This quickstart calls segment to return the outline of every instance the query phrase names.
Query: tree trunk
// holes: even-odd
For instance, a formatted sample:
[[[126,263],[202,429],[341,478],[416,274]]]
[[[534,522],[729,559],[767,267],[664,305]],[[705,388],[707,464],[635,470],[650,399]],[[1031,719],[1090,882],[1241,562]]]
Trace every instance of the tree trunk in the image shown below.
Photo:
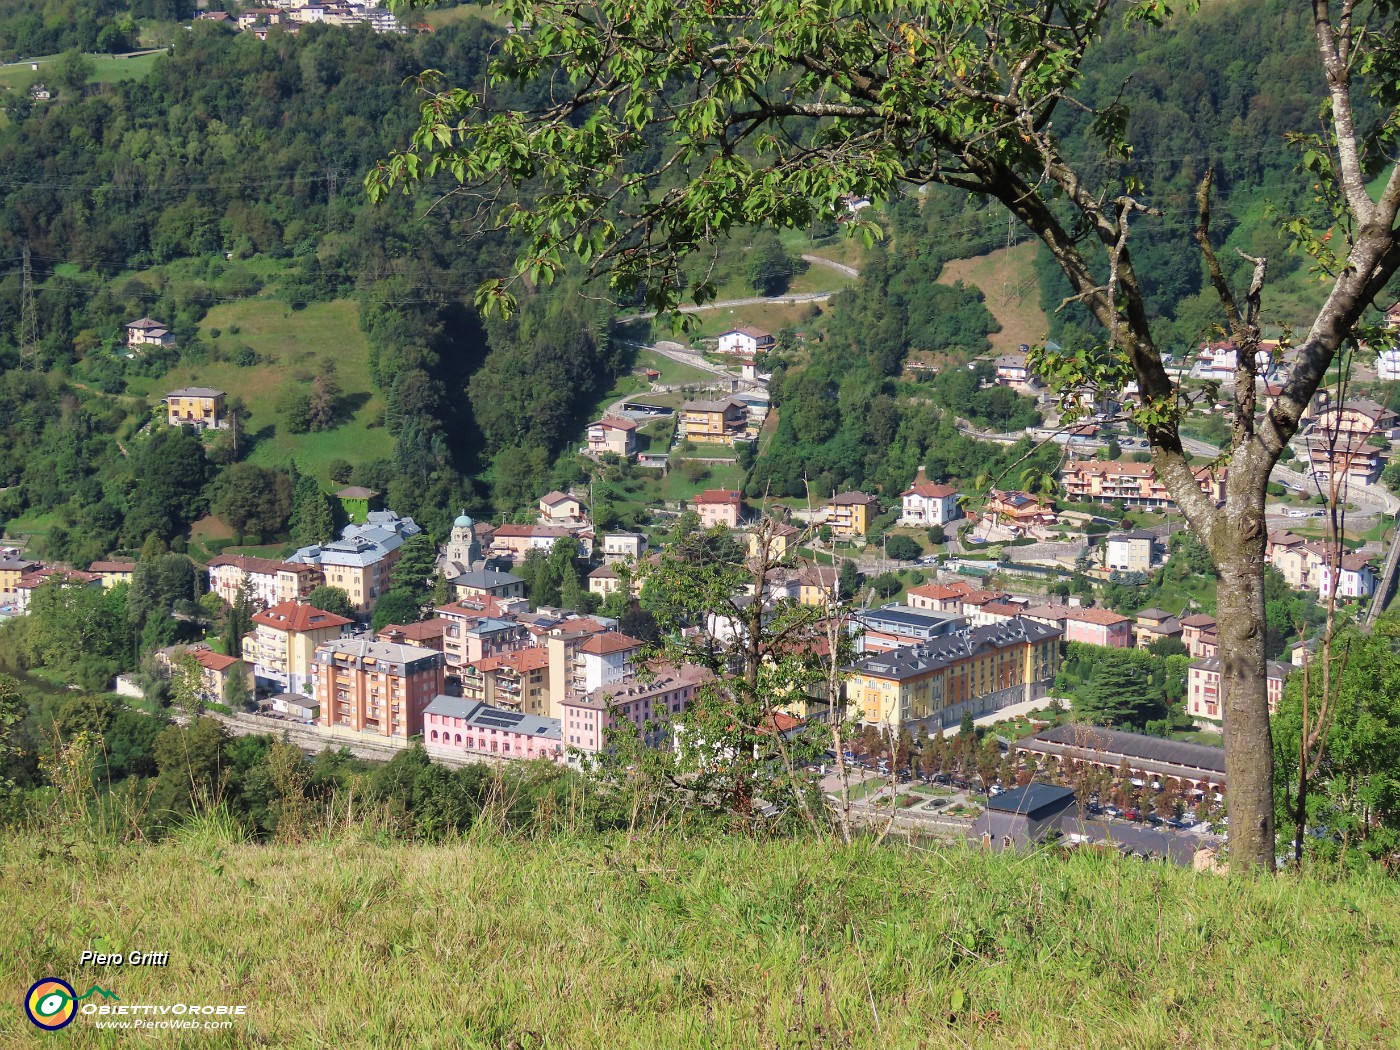
[[[1217,627],[1223,698],[1222,708],[1227,745],[1225,757],[1227,784],[1230,865],[1237,872],[1256,867],[1271,871],[1275,868],[1273,789],[1273,753],[1268,709],[1263,568],[1265,535],[1264,500],[1267,470],[1260,480],[1238,476],[1229,477],[1225,514],[1216,529],[1211,546],[1219,572]]]

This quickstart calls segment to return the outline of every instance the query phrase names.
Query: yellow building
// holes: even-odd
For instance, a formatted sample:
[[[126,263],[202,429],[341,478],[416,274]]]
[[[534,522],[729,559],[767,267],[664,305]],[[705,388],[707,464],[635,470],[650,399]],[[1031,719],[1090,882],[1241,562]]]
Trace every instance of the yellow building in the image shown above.
[[[39,562],[29,561],[13,556],[0,558],[0,603],[4,603],[8,600],[15,597],[20,580],[41,567]]]
[[[121,583],[131,583],[136,565],[135,561],[121,560],[104,561],[94,562],[89,566],[89,572],[101,576],[103,589],[110,589]]]
[[[782,522],[766,520],[757,525],[747,536],[748,554],[751,559],[757,559],[766,545],[769,561],[783,561],[794,552],[801,530]]]
[[[874,518],[879,512],[879,504],[877,498],[862,492],[847,492],[833,497],[829,502],[827,523],[836,537],[848,538],[866,535]]]
[[[255,677],[262,686],[285,692],[304,692],[310,684],[316,649],[320,645],[340,637],[344,628],[353,622],[347,618],[294,601],[285,601],[252,615],[255,630],[243,638],[243,656],[253,667]]]
[[[748,406],[743,402],[733,397],[720,400],[698,400],[684,403],[679,411],[678,426],[680,436],[684,439],[699,443],[731,443],[734,439],[743,437],[747,428]]]
[[[847,701],[865,723],[897,729],[910,720],[926,718],[955,707],[976,712],[991,710],[1042,695],[1034,688],[1053,679],[1059,668],[1062,629],[1034,621],[1015,619],[937,638],[916,646],[906,646],[866,656],[848,668]]]
[[[193,426],[199,429],[224,429],[227,425],[224,392],[209,388],[189,387],[171,391],[165,398],[168,424],[172,426]]]

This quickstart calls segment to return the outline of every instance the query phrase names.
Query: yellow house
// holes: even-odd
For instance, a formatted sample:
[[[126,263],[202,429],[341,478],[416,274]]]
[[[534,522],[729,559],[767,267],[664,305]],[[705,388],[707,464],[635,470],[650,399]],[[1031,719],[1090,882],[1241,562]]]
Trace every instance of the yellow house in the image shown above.
[[[199,429],[224,429],[227,425],[225,406],[225,393],[211,388],[189,387],[171,391],[165,398],[168,424],[172,426],[193,426]]]
[[[110,589],[121,583],[130,583],[136,566],[134,561],[123,560],[96,561],[89,566],[89,572],[99,575],[104,589]]]
[[[757,559],[766,543],[769,560],[776,561],[785,560],[794,550],[801,530],[782,522],[764,521],[754,528],[747,536],[748,554],[750,558]]]
[[[15,596],[17,587],[21,579],[41,567],[40,563],[29,561],[16,557],[2,557],[0,561],[0,603]]]
[[[678,424],[680,436],[684,439],[699,443],[731,443],[735,438],[743,437],[747,429],[748,407],[744,402],[732,397],[719,400],[698,400],[684,403],[680,410]]]
[[[847,538],[866,535],[874,518],[879,512],[879,504],[875,497],[862,492],[847,492],[833,497],[828,504],[828,522],[835,536]]]
[[[243,657],[252,664],[255,678],[263,686],[287,692],[301,692],[310,685],[316,647],[340,637],[344,627],[353,622],[347,618],[294,601],[285,601],[252,615],[255,628],[243,641]]]

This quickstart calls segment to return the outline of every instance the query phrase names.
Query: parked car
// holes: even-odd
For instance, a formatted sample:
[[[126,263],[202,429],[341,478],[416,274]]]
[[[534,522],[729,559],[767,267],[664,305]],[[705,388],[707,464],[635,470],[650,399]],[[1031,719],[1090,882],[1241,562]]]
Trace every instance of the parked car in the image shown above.
[[[1183,830],[1193,825],[1185,821],[1175,818],[1167,818],[1164,822],[1166,826],[1175,830]]]
[[[1104,807],[1095,802],[1091,802],[1086,805],[1086,812],[1092,815],[1102,815],[1104,812]]]
[[[1123,811],[1117,807],[1112,805],[1103,807],[1102,813],[1111,818],[1116,818],[1123,815]]]
[[[1139,821],[1143,818],[1141,812],[1135,807],[1129,807],[1123,810],[1122,816],[1126,819],[1132,821]]]

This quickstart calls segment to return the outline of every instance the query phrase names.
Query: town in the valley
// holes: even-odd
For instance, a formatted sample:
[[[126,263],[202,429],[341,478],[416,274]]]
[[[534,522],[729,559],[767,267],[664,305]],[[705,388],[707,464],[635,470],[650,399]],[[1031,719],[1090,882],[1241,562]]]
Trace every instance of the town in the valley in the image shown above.
[[[1060,448],[1054,481],[1019,489],[998,478],[976,492],[919,468],[900,491],[832,491],[785,498],[706,484],[763,438],[771,415],[764,364],[776,337],[742,323],[703,346],[659,343],[655,357],[704,370],[705,386],[669,391],[655,368],[637,369],[639,392],[612,405],[584,429],[577,448],[588,482],[540,492],[533,513],[495,522],[458,513],[444,535],[432,535],[364,484],[321,491],[337,527],[320,542],[242,553],[225,549],[197,564],[208,638],[161,648],[111,686],[128,698],[171,680],[231,734],[281,733],[309,752],[338,747],[378,761],[419,743],[437,763],[545,761],[588,769],[625,729],[652,748],[694,747],[674,725],[713,681],[717,669],[678,657],[650,611],[668,585],[664,561],[670,545],[704,534],[748,567],[729,614],[714,612],[683,630],[722,649],[754,626],[741,611],[761,602],[759,629],[786,607],[805,611],[807,642],[828,657],[838,636],[847,654],[825,679],[771,705],[756,730],[776,739],[820,741],[805,759],[833,803],[843,798],[859,818],[1007,846],[1055,835],[1189,864],[1217,847],[1229,793],[1221,745],[1221,669],[1216,618],[1201,609],[1208,567],[1145,453],[1146,442],[1117,423],[1114,404],[1095,403],[1058,426],[1053,399],[1027,367],[1026,347],[979,361],[981,386],[1007,388],[1046,411],[1030,440]],[[1269,505],[1268,572],[1302,607],[1372,618],[1394,585],[1397,542],[1380,542],[1397,511],[1383,452],[1400,433],[1396,414],[1364,396],[1314,404]],[[131,587],[149,550],[76,565],[34,556],[12,536],[0,562],[0,616],[22,618],[54,591]],[[686,476],[690,494],[643,508],[643,528],[605,527],[595,515],[593,479],[611,471]],[[223,390],[194,386],[167,390],[148,425],[212,441],[238,424]],[[1316,615],[1270,653],[1269,706],[1315,653],[1322,628]],[[1234,376],[1233,347],[1205,343],[1181,364],[1204,383]],[[125,326],[131,353],[172,341],[167,325],[145,316]],[[1400,350],[1383,350],[1375,360],[1377,383],[1400,376]],[[1224,468],[1198,470],[1202,492],[1221,500]],[[1261,368],[1261,386],[1279,382],[1288,358],[1280,353]],[[550,600],[541,600],[543,565],[564,573]],[[230,637],[214,625],[239,609],[244,633]],[[1346,542],[1329,541],[1331,513],[1347,518]],[[1022,441],[1027,434],[973,431],[981,442]],[[1108,678],[1075,673],[1079,666],[1114,667]]]

